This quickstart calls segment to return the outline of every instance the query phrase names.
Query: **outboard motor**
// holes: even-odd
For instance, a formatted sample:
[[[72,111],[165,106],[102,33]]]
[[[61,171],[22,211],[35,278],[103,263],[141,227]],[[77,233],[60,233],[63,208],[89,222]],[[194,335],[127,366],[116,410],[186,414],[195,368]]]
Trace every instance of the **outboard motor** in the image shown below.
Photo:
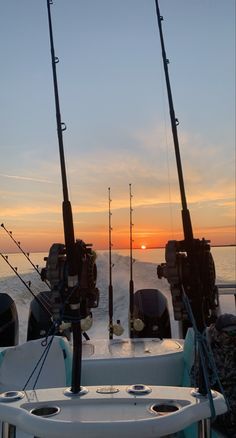
[[[169,315],[167,299],[159,290],[155,289],[142,289],[135,292],[134,297],[134,338],[170,338],[171,336],[170,318]],[[141,324],[142,329],[137,330],[137,326],[136,321],[141,320],[143,324]]]
[[[19,336],[19,329],[18,316],[16,306],[13,300],[9,295],[5,293],[1,293],[0,296],[0,347],[14,346],[18,344]]]
[[[37,296],[37,299],[34,298],[31,302],[30,306],[28,322],[27,341],[33,340],[45,337],[48,333],[49,334],[52,327],[52,319],[50,314],[52,314],[51,295],[51,291],[40,292]],[[58,328],[53,334],[64,336],[70,339],[70,334],[69,330],[63,330],[62,328]],[[39,301],[42,302],[49,312],[47,313],[41,305],[40,307]]]
[[[68,265],[67,258],[65,252],[65,245],[54,243],[50,249],[49,256],[45,258],[46,262],[46,267],[42,269],[41,275],[42,281],[47,280],[50,284],[51,290],[39,293],[31,302],[28,323],[27,341],[44,337],[48,334],[54,334],[64,336],[70,340],[71,331],[70,314],[70,308],[66,298],[64,289],[60,287],[66,280]],[[77,265],[81,296],[84,295],[84,303],[86,303],[86,311],[83,319],[81,319],[81,329],[84,332],[90,328],[92,320],[91,315],[91,308],[98,307],[99,296],[99,292],[96,286],[97,270],[95,261],[96,255],[94,251],[90,248],[90,244],[86,245],[83,241],[77,240],[75,244]],[[57,328],[53,323],[56,321],[62,321]],[[63,308],[63,316],[61,314]]]

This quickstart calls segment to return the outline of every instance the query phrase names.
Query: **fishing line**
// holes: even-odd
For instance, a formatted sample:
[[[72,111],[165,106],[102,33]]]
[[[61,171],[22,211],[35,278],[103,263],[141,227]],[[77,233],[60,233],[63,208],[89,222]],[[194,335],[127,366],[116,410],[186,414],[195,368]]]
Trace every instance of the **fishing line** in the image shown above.
[[[162,93],[162,102],[164,121],[165,142],[166,156],[166,162],[167,174],[168,190],[169,206],[169,210],[170,224],[172,239],[174,239],[174,227],[173,214],[173,210],[172,193],[171,186],[170,173],[171,175],[170,168],[169,145],[168,137],[167,132],[168,132],[167,127],[167,123],[166,108],[164,96],[164,80],[163,73],[162,71],[161,77],[161,81],[162,87],[161,85]],[[161,60],[158,61],[161,63]]]
[[[1,226],[12,240],[25,257],[27,259],[34,269],[38,274],[40,276],[41,280],[45,282],[46,285],[47,283],[48,288],[51,289],[51,287],[49,283],[48,283],[46,279],[44,280],[42,280],[41,274],[38,268],[38,265],[35,265],[32,261],[29,256],[29,253],[26,253],[21,246],[19,241],[16,241],[13,236],[12,231],[7,230],[7,229],[2,222]]]
[[[209,366],[217,383],[218,383],[220,390],[225,399],[229,411],[230,405],[218,375],[217,369],[213,353],[210,344],[207,339],[206,330],[201,333],[198,329],[188,297],[185,292],[183,288],[182,289],[183,301],[194,331],[195,341],[201,364],[199,368],[198,373],[202,368],[204,378],[211,411],[211,416],[213,419],[216,417],[215,410],[211,388],[210,383],[209,375],[206,363],[206,359],[208,360]]]
[[[61,121],[60,106],[59,98],[56,66],[59,60],[55,55],[51,14],[51,5],[53,4],[52,0],[47,0],[47,11],[51,57],[51,61],[53,80],[54,96],[56,115],[56,119],[58,143],[60,160],[61,177],[63,197],[62,209],[66,254],[68,271],[67,280],[67,285],[69,290],[78,284],[78,270],[76,252],[73,220],[71,204],[69,200],[67,180],[64,149],[63,140],[63,133],[67,126]],[[82,336],[80,322],[72,323],[72,329],[74,345],[72,363],[72,384],[71,389],[72,393],[77,393],[80,391],[81,375],[82,342]],[[78,302],[73,304],[76,308],[77,313],[79,313],[80,307],[80,303]]]
[[[129,307],[130,327],[130,338],[134,338],[134,323],[133,319],[134,307],[134,290],[133,271],[133,262],[134,264],[133,255],[133,225],[134,227],[133,220],[133,215],[132,200],[133,194],[132,196],[132,191],[131,182],[129,185],[129,191],[130,211],[130,271],[129,292]]]
[[[113,264],[112,261],[112,225],[111,216],[112,218],[111,205],[112,200],[111,197],[111,190],[109,186],[108,191],[108,206],[109,226],[109,285],[108,289],[109,305],[109,340],[113,339],[113,294],[112,275]]]
[[[162,26],[163,17],[161,16],[159,8],[158,0],[155,0],[156,12],[156,16],[158,25],[161,47],[162,53],[163,65],[165,76],[169,108],[171,125],[173,138],[174,147],[176,162],[178,177],[179,186],[182,208],[182,217],[184,237],[186,242],[190,245],[192,245],[194,239],[190,213],[188,209],[184,181],[183,172],[180,151],[177,126],[178,128],[179,122],[177,118],[176,118],[173,101],[170,81],[168,67],[169,61],[166,55]]]
[[[4,256],[0,251],[1,258],[2,257],[12,270],[17,276],[27,289],[35,299],[43,310],[51,317],[52,315],[48,308],[45,305],[37,296],[31,289],[29,285],[23,279],[17,271],[17,268],[14,268],[11,264],[8,259],[8,256]]]
[[[36,371],[41,361],[42,361],[38,374],[36,378],[32,389],[34,390],[39,378],[43,368],[45,361],[47,357],[53,341],[55,335],[52,335],[52,336],[49,342],[46,346],[44,350],[36,364],[34,368],[26,382],[22,390],[23,391],[25,391],[26,387]],[[42,345],[43,347],[43,344]]]
[[[170,168],[169,147],[169,143],[167,133],[168,132],[167,127],[166,104],[165,106],[164,89],[165,89],[164,82],[164,74],[162,69],[161,68],[161,58],[158,57],[159,66],[160,74],[161,89],[162,95],[162,108],[164,123],[164,135],[165,141],[166,157],[167,179],[168,190],[169,206],[170,231],[173,239],[174,239],[174,230],[173,211],[172,192],[171,188],[170,173]]]

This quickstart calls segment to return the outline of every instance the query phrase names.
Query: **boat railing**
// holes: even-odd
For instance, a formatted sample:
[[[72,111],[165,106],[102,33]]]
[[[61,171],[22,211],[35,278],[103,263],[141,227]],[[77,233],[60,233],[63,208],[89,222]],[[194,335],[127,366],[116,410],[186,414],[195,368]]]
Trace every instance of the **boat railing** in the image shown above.
[[[236,283],[219,283],[221,284],[217,284],[217,285],[219,296],[223,296],[228,295],[234,296],[235,304],[235,309],[236,307]]]

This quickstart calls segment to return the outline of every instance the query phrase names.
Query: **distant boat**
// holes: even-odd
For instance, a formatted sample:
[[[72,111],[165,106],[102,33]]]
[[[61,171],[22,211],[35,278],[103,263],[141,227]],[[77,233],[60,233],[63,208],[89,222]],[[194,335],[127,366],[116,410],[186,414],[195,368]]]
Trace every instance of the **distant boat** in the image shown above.
[[[48,291],[39,293],[31,303],[28,327],[28,342],[17,346],[17,313],[13,300],[6,294],[0,294],[0,407],[1,437],[33,438],[96,437],[133,437],[137,438],[162,437],[219,437],[227,435],[214,429],[210,418],[227,413],[227,404],[222,393],[212,389],[209,377],[209,367],[216,374],[205,335],[206,325],[216,321],[219,295],[215,282],[215,268],[208,241],[194,238],[186,199],[177,132],[178,121],[175,117],[162,29],[162,18],[157,0],[155,2],[167,88],[181,196],[184,237],[183,241],[169,241],[166,246],[166,262],[158,266],[158,276],[167,278],[170,285],[175,319],[179,321],[179,339],[172,339],[167,301],[163,294],[158,289],[143,289],[133,293],[132,266],[132,250],[131,257],[130,303],[129,316],[130,338],[113,339],[114,327],[112,316],[112,284],[110,275],[109,298],[109,340],[89,339],[87,332],[92,322],[91,309],[99,305],[99,292],[96,286],[96,255],[91,246],[75,239],[71,206],[68,194],[63,142],[63,132],[66,126],[61,122],[56,67],[58,60],[55,56],[51,16],[52,0],[47,0],[47,5],[55,100],[63,195],[63,218],[65,243],[52,245],[41,275],[48,285]],[[193,366],[197,359],[196,386],[192,384]],[[132,214],[130,218],[131,244],[132,249]],[[71,332],[73,336],[73,343],[69,343]],[[130,187],[130,213],[132,208]],[[109,221],[109,233],[112,228]]]

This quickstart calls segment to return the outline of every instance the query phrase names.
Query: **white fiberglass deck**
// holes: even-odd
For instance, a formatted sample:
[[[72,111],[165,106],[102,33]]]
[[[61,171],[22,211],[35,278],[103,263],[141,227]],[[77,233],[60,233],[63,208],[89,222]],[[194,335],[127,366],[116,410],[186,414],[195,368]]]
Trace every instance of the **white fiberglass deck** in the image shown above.
[[[120,438],[120,436],[141,438],[158,437],[176,432],[199,420],[210,417],[210,409],[208,399],[202,396],[193,395],[191,388],[187,388],[154,386],[149,388],[150,392],[138,395],[129,393],[129,387],[124,386],[110,387],[88,387],[88,392],[82,396],[66,395],[63,388],[22,392],[22,398],[16,400],[10,395],[0,397],[0,416],[2,421],[16,426],[17,438],[35,436],[43,438],[57,438],[85,436],[89,438],[109,437]],[[213,397],[216,413],[220,414],[226,411],[225,401],[219,393],[214,392]],[[47,416],[47,412],[52,414]]]
[[[119,339],[111,341],[104,340],[86,341],[83,345],[82,385],[131,384],[139,382],[147,384],[158,385],[181,385],[183,373],[183,348],[180,341],[169,339]]]

